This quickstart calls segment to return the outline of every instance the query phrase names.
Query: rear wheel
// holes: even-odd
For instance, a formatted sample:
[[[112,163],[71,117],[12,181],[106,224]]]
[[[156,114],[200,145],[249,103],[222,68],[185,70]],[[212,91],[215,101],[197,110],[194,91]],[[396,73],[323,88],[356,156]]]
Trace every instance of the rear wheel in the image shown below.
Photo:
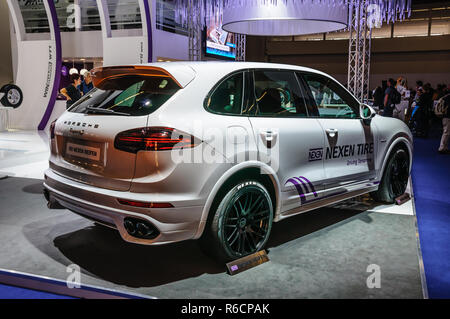
[[[372,198],[377,201],[387,203],[394,203],[395,199],[405,193],[409,177],[409,157],[406,151],[402,149],[396,149],[390,157],[386,166],[378,191],[371,193]]]
[[[202,248],[210,255],[221,261],[225,262],[243,257],[251,254],[263,249],[269,237],[273,220],[273,207],[271,198],[265,187],[257,181],[248,181],[240,183],[232,188],[221,201],[206,227],[205,232],[200,241]]]

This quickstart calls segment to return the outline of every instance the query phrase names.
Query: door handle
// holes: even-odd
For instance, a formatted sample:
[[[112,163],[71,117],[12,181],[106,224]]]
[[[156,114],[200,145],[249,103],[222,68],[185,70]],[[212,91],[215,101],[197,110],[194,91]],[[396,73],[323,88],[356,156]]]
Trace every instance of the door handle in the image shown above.
[[[276,133],[275,133],[271,131],[264,131],[263,134],[265,134],[266,140],[273,140],[274,137],[276,137]]]
[[[275,132],[271,131],[262,131],[260,134],[263,141],[267,147],[268,148],[270,149],[276,143],[277,135],[279,135]]]
[[[337,135],[338,131],[337,129],[326,129],[326,133],[331,137],[333,138],[334,137]]]

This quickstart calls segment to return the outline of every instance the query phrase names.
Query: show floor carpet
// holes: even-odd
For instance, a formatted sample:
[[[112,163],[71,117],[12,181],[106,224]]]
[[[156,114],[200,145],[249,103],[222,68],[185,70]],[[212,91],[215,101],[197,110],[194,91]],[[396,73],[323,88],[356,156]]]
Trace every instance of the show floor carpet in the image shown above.
[[[38,291],[34,290],[0,284],[0,295],[2,299],[74,299],[74,298],[66,296],[55,294]]]
[[[415,149],[412,175],[414,186],[415,202],[421,248],[423,256],[424,266],[429,296],[431,298],[450,298],[450,155],[439,155],[437,152],[439,145],[439,139],[420,139],[416,138],[414,143]]]
[[[42,195],[42,180],[11,177],[0,181],[0,267],[65,280],[68,275],[66,267],[74,263],[82,268],[81,283],[137,293],[160,298],[423,298],[416,237],[415,219],[414,215],[330,208],[326,208],[303,214],[275,224],[268,246],[271,261],[255,268],[232,277],[225,273],[225,267],[216,263],[201,253],[195,241],[152,247],[135,245],[124,242],[116,231],[95,226],[90,222],[65,210],[48,210]],[[368,277],[367,267],[372,264],[380,265],[381,275],[381,288],[368,289],[366,282]]]

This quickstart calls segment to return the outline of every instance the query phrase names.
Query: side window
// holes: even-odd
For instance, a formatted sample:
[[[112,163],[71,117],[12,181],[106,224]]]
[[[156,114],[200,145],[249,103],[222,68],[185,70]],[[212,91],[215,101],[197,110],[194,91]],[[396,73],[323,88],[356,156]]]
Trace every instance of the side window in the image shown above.
[[[312,95],[312,102],[317,106],[320,118],[349,118],[351,119],[358,118],[359,103],[342,87],[334,81],[326,77],[313,74],[304,74],[303,77]]]
[[[286,117],[307,117],[306,104],[295,73],[290,71],[278,71],[267,70],[263,71],[254,71],[254,82],[256,103],[248,108],[245,113],[249,113],[255,116]]]
[[[208,98],[206,107],[210,111],[216,113],[225,114],[238,115],[242,114],[243,88],[244,90],[244,73],[242,72],[233,75],[224,80],[219,84]]]

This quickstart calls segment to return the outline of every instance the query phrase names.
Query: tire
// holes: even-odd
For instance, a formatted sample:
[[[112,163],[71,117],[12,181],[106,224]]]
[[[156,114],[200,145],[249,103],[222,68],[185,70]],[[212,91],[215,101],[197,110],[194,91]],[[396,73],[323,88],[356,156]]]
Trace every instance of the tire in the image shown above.
[[[255,180],[241,182],[230,189],[215,210],[211,211],[204,233],[200,240],[200,246],[205,253],[220,262],[226,262],[244,257],[263,249],[270,235],[273,221],[273,207],[271,198],[269,193],[263,185]]]
[[[5,94],[4,95],[0,101],[4,106],[8,107],[17,108],[22,104],[23,98],[23,94],[20,88],[17,86],[13,84],[7,84],[0,89],[0,92]]]
[[[394,203],[396,198],[405,193],[409,177],[409,155],[404,149],[396,149],[390,156],[381,180],[378,191],[371,193],[372,198],[376,201],[390,204]]]

